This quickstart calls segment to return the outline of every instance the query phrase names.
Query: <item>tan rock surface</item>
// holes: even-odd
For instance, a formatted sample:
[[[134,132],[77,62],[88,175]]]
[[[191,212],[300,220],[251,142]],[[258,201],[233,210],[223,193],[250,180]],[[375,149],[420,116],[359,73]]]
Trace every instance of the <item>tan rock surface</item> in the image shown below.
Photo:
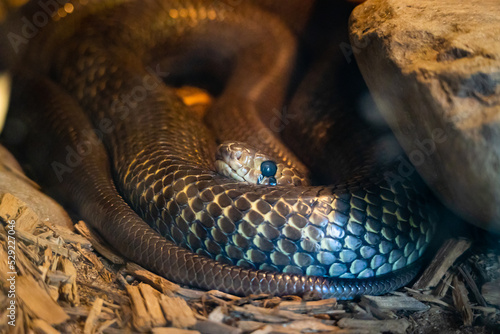
[[[448,206],[471,222],[484,228],[500,232],[500,0],[472,0],[468,1],[446,0],[368,0],[353,11],[350,21],[352,49],[365,79],[379,107],[418,171]]]

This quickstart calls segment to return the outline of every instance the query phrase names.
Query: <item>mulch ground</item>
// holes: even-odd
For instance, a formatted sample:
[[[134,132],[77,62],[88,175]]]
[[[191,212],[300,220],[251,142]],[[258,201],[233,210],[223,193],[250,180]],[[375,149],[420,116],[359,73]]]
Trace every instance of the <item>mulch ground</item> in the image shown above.
[[[83,221],[77,222],[75,231],[42,222],[28,205],[12,194],[6,193],[0,199],[0,282],[0,332],[23,333],[110,333],[135,332],[170,333],[430,333],[494,333],[500,331],[500,242],[498,237],[483,233],[470,238],[452,237],[439,242],[439,248],[425,270],[411,286],[382,297],[366,296],[354,301],[340,302],[334,299],[320,300],[307,300],[294,296],[280,297],[260,296],[239,297],[216,291],[201,291],[177,285],[124,259],[111,249]],[[15,300],[15,309],[9,308]]]

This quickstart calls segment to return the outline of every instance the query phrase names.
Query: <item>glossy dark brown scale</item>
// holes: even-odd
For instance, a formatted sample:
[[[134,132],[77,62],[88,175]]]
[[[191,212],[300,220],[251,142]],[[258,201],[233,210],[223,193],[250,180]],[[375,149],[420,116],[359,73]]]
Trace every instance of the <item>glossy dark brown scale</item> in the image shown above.
[[[422,201],[407,182],[391,186],[377,174],[368,180],[357,178],[331,187],[269,187],[239,183],[220,176],[213,171],[215,144],[211,130],[201,123],[157,77],[183,66],[183,59],[200,61],[206,53],[210,61],[230,65],[231,71],[224,90],[209,115],[209,122],[220,140],[237,139],[262,148],[270,155],[282,158],[284,163],[302,169],[302,164],[264,126],[256,110],[271,110],[281,106],[295,50],[294,38],[276,18],[245,3],[231,9],[215,7],[204,1],[149,1],[126,3],[87,15],[85,9],[66,21],[62,20],[50,26],[28,45],[23,64],[29,70],[16,70],[10,117],[26,117],[39,126],[31,134],[31,145],[39,139],[51,145],[45,161],[65,163],[69,146],[77,150],[84,142],[92,154],[81,153],[82,161],[59,175],[64,182],[54,182],[83,218],[89,222],[117,249],[129,258],[173,281],[206,289],[218,289],[237,294],[268,293],[276,295],[314,293],[348,299],[360,294],[381,294],[406,284],[418,270],[416,261],[426,247],[433,232],[432,219],[418,211]],[[103,134],[102,142],[91,133],[103,123],[109,123],[112,129]],[[43,176],[55,179],[54,168]],[[325,277],[305,276],[306,273],[319,273]],[[332,274],[353,279],[326,276]],[[378,277],[362,278],[370,273]]]

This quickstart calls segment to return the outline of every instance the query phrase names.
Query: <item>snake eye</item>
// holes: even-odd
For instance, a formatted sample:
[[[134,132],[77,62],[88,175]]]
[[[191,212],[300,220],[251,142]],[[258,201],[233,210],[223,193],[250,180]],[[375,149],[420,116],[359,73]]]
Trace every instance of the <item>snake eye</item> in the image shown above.
[[[262,162],[261,167],[261,172],[264,177],[270,177],[275,176],[275,175],[277,171],[277,164],[273,161],[270,160]]]

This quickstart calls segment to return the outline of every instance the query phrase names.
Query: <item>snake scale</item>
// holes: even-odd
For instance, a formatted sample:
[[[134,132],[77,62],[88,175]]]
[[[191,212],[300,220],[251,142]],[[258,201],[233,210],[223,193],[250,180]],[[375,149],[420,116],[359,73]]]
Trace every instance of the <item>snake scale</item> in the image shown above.
[[[258,185],[233,180],[214,172],[214,154],[217,141],[238,140],[259,148],[285,165],[304,170],[304,166],[265,125],[271,123],[270,110],[281,109],[294,60],[296,46],[295,37],[277,17],[245,2],[222,6],[212,1],[152,1],[72,2],[68,15],[52,20],[22,46],[21,66],[15,67],[10,112],[11,127],[20,122],[27,122],[25,153],[34,165],[41,166],[35,173],[55,190],[117,250],[130,259],[175,282],[205,289],[217,289],[240,295],[264,293],[278,295],[314,293],[322,297],[353,298],[361,294],[382,294],[407,284],[419,270],[418,261],[433,235],[434,218],[426,210],[425,202],[407,181],[391,184],[378,174],[364,179],[357,178],[330,186],[293,187]],[[207,115],[207,125],[189,110],[162,79],[197,70],[197,64],[204,69],[220,68],[209,73],[226,84]],[[31,19],[38,9],[35,5],[21,13]]]

